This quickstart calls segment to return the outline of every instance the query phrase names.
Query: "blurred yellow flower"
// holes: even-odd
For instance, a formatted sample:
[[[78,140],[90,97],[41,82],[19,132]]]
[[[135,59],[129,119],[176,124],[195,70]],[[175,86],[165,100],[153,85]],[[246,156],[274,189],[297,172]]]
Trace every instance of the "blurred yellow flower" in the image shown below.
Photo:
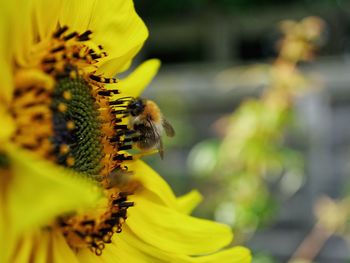
[[[243,262],[251,262],[250,251],[240,246],[218,251],[231,242],[232,236],[230,228],[224,225],[192,217],[188,215],[200,200],[200,195],[195,191],[177,199],[167,184],[148,166],[127,152],[137,138],[131,136],[132,132],[126,124],[128,114],[124,98],[137,97],[153,78],[160,64],[158,60],[148,60],[127,78],[118,82],[113,76],[127,69],[148,35],[147,29],[134,10],[132,1],[126,0],[100,1],[3,1],[0,5],[0,63],[1,67],[0,118],[2,124],[0,136],[0,262]]]

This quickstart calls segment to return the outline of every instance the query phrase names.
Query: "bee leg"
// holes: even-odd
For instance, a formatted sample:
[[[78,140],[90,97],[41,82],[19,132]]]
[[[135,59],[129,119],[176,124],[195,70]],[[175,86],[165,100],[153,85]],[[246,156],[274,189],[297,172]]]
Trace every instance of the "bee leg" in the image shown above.
[[[161,159],[163,160],[164,158],[164,156],[163,143],[161,139],[159,141],[158,149],[157,149]]]

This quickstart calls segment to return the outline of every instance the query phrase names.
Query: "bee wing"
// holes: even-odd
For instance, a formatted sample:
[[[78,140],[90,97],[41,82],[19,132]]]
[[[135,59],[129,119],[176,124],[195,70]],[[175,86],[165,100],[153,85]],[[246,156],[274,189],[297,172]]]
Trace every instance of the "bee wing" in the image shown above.
[[[150,124],[151,129],[149,129],[150,140],[152,140],[152,142],[156,142],[157,147],[159,154],[162,160],[164,156],[163,144],[161,136],[161,134],[159,134],[158,130],[154,125],[154,123],[150,120],[148,120],[149,126]],[[148,137],[147,135],[146,137]]]
[[[176,136],[175,135],[175,131],[172,125],[165,119],[163,119],[162,124],[163,127],[167,136],[170,137]]]

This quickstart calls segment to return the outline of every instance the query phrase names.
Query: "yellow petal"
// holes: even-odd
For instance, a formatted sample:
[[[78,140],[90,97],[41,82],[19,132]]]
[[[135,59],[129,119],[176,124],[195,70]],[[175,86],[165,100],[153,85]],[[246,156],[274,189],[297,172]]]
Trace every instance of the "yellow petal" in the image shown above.
[[[1,126],[2,126],[0,130],[0,151],[4,145],[5,142],[9,140],[15,129],[15,125],[13,120],[11,116],[10,115],[8,110],[4,104],[1,104],[1,98],[0,101],[0,114]]]
[[[131,59],[137,52],[148,36],[148,31],[142,20],[137,14],[134,8],[133,1],[131,0],[111,0],[109,1],[100,1],[95,7],[89,26],[95,33],[94,40],[96,43],[101,44],[109,54],[108,59],[120,58],[126,55]],[[104,72],[109,76],[113,76],[122,69],[116,67],[115,70],[110,72]]]
[[[0,77],[0,106],[8,105],[12,95],[13,89],[12,80],[11,53],[11,49],[12,45],[10,36],[12,35],[11,30],[13,20],[11,16],[14,7],[11,5],[11,1],[1,1],[0,6],[0,66],[1,70]],[[5,127],[3,124],[1,128]],[[2,117],[1,114],[0,112],[0,117]]]
[[[160,61],[157,59],[150,59],[138,66],[136,70],[127,77],[119,82],[119,86],[123,93],[123,95],[127,96],[138,97],[142,92],[150,83],[153,79],[157,73],[160,66]]]
[[[50,256],[52,256],[50,249],[52,249],[52,242],[51,244],[52,239],[52,235],[51,230],[42,230],[44,231],[39,231],[36,235],[35,240],[36,244],[34,254],[34,262],[32,263],[46,263],[50,261]]]
[[[125,234],[122,231],[122,234],[114,238],[111,246],[107,246],[101,257],[106,263],[124,262],[139,263],[159,263],[163,262],[158,259],[149,253],[145,253],[138,248],[138,247],[133,244],[127,243],[124,239]]]
[[[103,74],[104,76],[111,77],[115,77],[117,73],[119,73],[123,72],[129,68],[132,62],[132,59],[136,53],[141,49],[142,45],[140,44],[122,56],[118,57],[111,58],[110,56],[106,57],[107,58],[100,63],[99,62],[99,67],[97,71],[97,74]]]
[[[0,106],[3,106],[8,105],[12,98],[14,87],[13,88],[12,68],[10,65],[10,63],[3,58],[0,57],[0,69],[1,67],[0,80]],[[0,50],[0,55],[4,53]],[[0,43],[1,41],[1,35],[0,37]],[[1,49],[1,43],[0,45],[0,49]],[[1,126],[4,127],[6,126]],[[2,132],[1,130],[0,133]]]
[[[30,50],[35,42],[37,36],[34,32],[32,11],[33,7],[33,2],[25,0],[16,0],[18,1],[13,1],[14,7],[12,18],[12,25],[10,37],[11,45],[13,47],[13,51],[11,54],[15,60],[17,64],[24,66],[31,62],[30,54]]]
[[[94,254],[88,249],[82,249],[78,251],[77,254],[78,261],[82,263],[106,263],[106,259],[105,261],[101,256],[97,256]],[[120,262],[115,259],[114,262]],[[107,249],[106,247],[105,251]],[[104,251],[103,252],[104,254]]]
[[[19,238],[15,247],[11,248],[11,255],[13,256],[6,260],[0,262],[6,262],[10,263],[15,262],[25,262],[40,263],[44,263],[51,262],[52,254],[52,235],[51,230],[44,230],[31,231],[28,233],[22,233],[22,238]]]
[[[13,250],[16,245],[16,238],[14,234],[10,231],[8,226],[9,222],[8,213],[8,208],[6,205],[7,201],[7,197],[6,193],[8,192],[8,186],[10,177],[10,173],[7,168],[0,167],[0,224],[0,262],[8,262]]]
[[[135,175],[135,179],[139,180],[142,184],[144,188],[142,194],[146,199],[146,194],[148,199],[155,202],[177,209],[177,201],[175,196],[172,190],[168,184],[150,167],[147,164],[140,160],[135,160],[129,164],[129,170],[134,171]]]
[[[68,245],[61,232],[54,231],[52,234],[53,235],[52,248],[52,262],[55,263],[67,263],[65,262],[74,263],[79,263],[77,256],[73,252],[71,248]]]
[[[248,248],[242,247],[232,247],[234,248],[227,249],[214,254],[202,257],[195,258],[192,262],[205,263],[228,262],[231,263],[249,263],[252,261],[252,257],[250,252]]]
[[[1,233],[0,240],[0,262],[6,262],[6,260],[5,260],[8,256],[8,251],[9,251],[8,247],[7,242],[8,235],[6,235],[6,227],[5,216],[6,210],[4,206],[5,202],[6,202],[3,194],[1,195],[0,196],[0,235]],[[3,179],[4,175],[0,175],[0,185],[3,185]],[[3,192],[3,188],[1,187],[0,186],[1,192]],[[0,173],[1,174],[1,170]]]
[[[182,254],[170,253],[144,242],[138,238],[135,234],[130,231],[131,230],[127,228],[123,230],[122,234],[114,239],[113,240],[117,248],[120,241],[121,240],[125,241],[128,245],[133,247],[142,252],[150,257],[156,258],[162,262],[185,263],[215,263],[219,262],[242,263],[251,263],[251,258],[250,251],[243,247],[235,247],[220,251],[213,254],[200,256],[193,256]]]
[[[150,255],[144,253],[135,246],[133,244],[129,244],[124,241],[124,234],[122,233],[117,236],[114,236],[112,244],[108,244],[103,251],[102,256],[96,256],[88,250],[82,250],[77,253],[77,258],[78,256],[80,262],[85,263],[113,263],[117,262],[144,263],[157,263],[164,262],[158,260]]]
[[[35,231],[31,231],[28,233],[23,233],[21,238],[18,239],[16,247],[12,249],[10,258],[6,260],[0,262],[16,263],[16,262],[20,263],[24,262],[43,263],[51,262],[56,263],[63,263],[67,262],[78,263],[77,257],[70,247],[68,246],[66,241],[63,237],[61,232],[54,231],[51,229],[42,229]]]
[[[97,73],[104,72],[106,77],[111,77],[124,68],[138,51],[148,36],[148,32],[146,27],[135,11],[132,0],[116,0],[84,1],[80,1],[65,1],[61,12],[60,23],[67,25],[71,28],[80,32],[88,29],[93,31],[93,41],[97,44],[101,44],[107,52],[106,65],[102,65]]]
[[[95,203],[101,193],[97,189],[96,185],[65,169],[38,158],[30,153],[20,149],[12,145],[6,147],[9,158],[12,172],[8,203],[10,216],[10,221],[16,232],[20,232],[33,226],[43,225],[57,216],[64,213],[74,211],[75,209],[89,206]]]
[[[142,253],[147,255],[148,258],[149,257],[153,258],[154,262],[171,262],[175,258],[179,258],[177,254],[172,253],[168,253],[156,247],[154,247],[146,243],[141,240],[126,226],[121,235],[116,237],[113,239],[113,243],[115,243],[118,250],[121,248],[118,245],[121,239],[123,241],[128,245],[126,246],[131,246],[135,249],[142,252]],[[182,262],[179,259],[178,263]],[[147,256],[142,256],[145,258]]]
[[[214,252],[229,244],[232,239],[232,234],[231,230],[228,226],[203,219],[199,219],[185,215],[171,208],[157,204],[148,200],[142,195],[135,195],[132,199],[135,203],[135,207],[128,210],[129,216],[126,223],[135,234],[146,243],[170,253],[178,253],[187,255],[196,254],[204,254]]]
[[[63,1],[59,0],[52,0],[48,1],[44,0],[37,0],[33,2],[33,6],[32,6],[34,17],[34,22],[33,26],[37,31],[40,39],[44,39],[51,35],[57,27],[59,18],[60,10],[61,10]],[[75,1],[70,1],[73,2]]]
[[[181,254],[169,253],[142,241],[127,227],[126,226],[121,235],[113,239],[113,241],[118,249],[118,245],[121,240],[127,244],[127,246],[128,246],[132,247],[138,251],[142,252],[145,256],[143,256],[144,258],[148,257],[153,258],[154,263],[155,262],[173,262],[180,263],[184,262],[183,260],[184,256],[186,259],[186,256]]]
[[[129,169],[135,173],[135,178],[141,182],[143,186],[142,195],[143,197],[156,203],[162,204],[178,211],[189,214],[202,200],[202,197],[198,191],[194,190],[187,194],[177,199],[172,190],[165,180],[159,175],[150,167],[144,162],[140,160],[136,160],[129,164]]]
[[[60,10],[59,17],[59,22],[61,26],[65,25],[69,27],[71,31],[83,32],[89,28],[89,22],[94,11],[95,6],[99,4],[99,1],[91,0],[76,0],[72,1],[68,0],[64,0],[62,5],[62,9]],[[105,1],[106,5],[108,1]]]
[[[31,235],[24,235],[24,237],[22,239],[18,241],[18,245],[15,250],[11,251],[13,253],[9,262],[14,263],[18,263],[29,262],[31,257],[32,251],[34,247],[34,243],[33,236]]]
[[[190,214],[197,205],[201,202],[203,198],[201,194],[196,190],[193,190],[187,194],[182,196],[177,199],[178,209],[181,212],[186,214]]]

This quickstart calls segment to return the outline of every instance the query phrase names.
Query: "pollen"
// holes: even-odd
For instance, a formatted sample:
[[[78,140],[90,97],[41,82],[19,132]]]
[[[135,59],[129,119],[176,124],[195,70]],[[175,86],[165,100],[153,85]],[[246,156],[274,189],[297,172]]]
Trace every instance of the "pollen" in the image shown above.
[[[70,91],[64,91],[63,94],[63,98],[66,100],[71,100],[72,99],[72,95]]]
[[[58,110],[63,113],[67,111],[67,105],[63,103],[59,103],[58,106]]]
[[[71,156],[67,158],[66,161],[67,166],[70,167],[74,166],[75,162],[75,161],[74,157]]]
[[[71,71],[73,72],[70,72],[69,76],[71,76],[69,77],[73,79],[77,78],[78,75],[77,74],[75,71]]]
[[[69,146],[66,144],[61,144],[60,147],[60,153],[63,154],[63,155],[68,153],[69,151]]]
[[[67,120],[66,126],[68,130],[74,130],[75,129],[75,125],[73,121],[69,120],[68,122]]]

